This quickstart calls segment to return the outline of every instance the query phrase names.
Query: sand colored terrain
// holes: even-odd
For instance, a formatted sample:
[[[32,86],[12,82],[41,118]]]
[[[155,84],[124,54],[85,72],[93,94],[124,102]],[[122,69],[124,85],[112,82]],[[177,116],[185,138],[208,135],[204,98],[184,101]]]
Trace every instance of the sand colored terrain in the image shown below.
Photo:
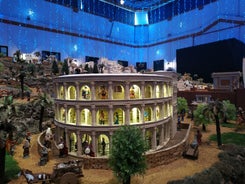
[[[215,125],[208,125],[206,132],[202,132],[203,136],[202,139],[203,143],[199,148],[199,156],[197,160],[193,160],[181,158],[167,165],[163,165],[158,167],[147,170],[144,176],[136,176],[132,177],[131,184],[164,184],[171,180],[181,179],[182,178],[193,175],[195,173],[200,172],[206,168],[208,168],[214,163],[218,161],[217,155],[221,150],[217,148],[217,143],[208,141],[208,136],[215,133]],[[38,164],[40,157],[37,151],[37,135],[32,135],[30,154],[30,157],[24,159],[22,156],[22,145],[17,146],[15,152],[14,157],[17,161],[22,169],[29,169],[33,171],[33,173],[42,173],[40,172],[52,173],[54,164],[60,162],[64,161],[72,158],[60,158],[51,154],[51,158],[49,162],[44,166],[39,166]],[[114,176],[112,171],[109,170],[84,169],[84,177],[81,178],[81,184],[120,184]],[[22,184],[26,183],[25,179],[22,175],[19,178],[10,182],[10,184]],[[221,127],[221,131],[223,132],[234,131],[230,128]],[[193,136],[195,131],[197,127],[193,127],[192,131],[190,136]],[[187,118],[186,122],[192,123]]]

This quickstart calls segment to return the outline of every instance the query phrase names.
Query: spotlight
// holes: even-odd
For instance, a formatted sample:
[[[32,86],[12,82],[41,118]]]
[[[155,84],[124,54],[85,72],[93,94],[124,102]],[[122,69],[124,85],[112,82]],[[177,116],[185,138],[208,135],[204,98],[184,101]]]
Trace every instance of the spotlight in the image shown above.
[[[120,4],[122,5],[126,2],[124,0],[120,0]]]

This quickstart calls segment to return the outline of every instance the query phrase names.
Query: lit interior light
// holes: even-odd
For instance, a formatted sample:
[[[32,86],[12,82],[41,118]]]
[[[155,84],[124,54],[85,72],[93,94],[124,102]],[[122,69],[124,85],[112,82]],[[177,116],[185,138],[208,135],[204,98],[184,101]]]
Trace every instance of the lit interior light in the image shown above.
[[[28,12],[28,15],[31,16],[34,14],[33,10],[30,9]]]
[[[120,0],[120,4],[122,5],[126,2],[124,0]]]

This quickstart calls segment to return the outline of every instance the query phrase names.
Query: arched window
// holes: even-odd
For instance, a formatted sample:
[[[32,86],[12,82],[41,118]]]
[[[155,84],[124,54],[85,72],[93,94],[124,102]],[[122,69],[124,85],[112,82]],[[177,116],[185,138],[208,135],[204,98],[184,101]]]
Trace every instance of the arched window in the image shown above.
[[[156,98],[160,98],[161,97],[161,93],[160,86],[158,85],[156,85]]]
[[[96,155],[94,153],[94,148],[92,146],[92,139],[90,135],[88,134],[83,134],[81,140],[82,138],[82,154],[86,154],[92,156]]]
[[[144,118],[145,122],[150,121],[154,120],[152,119],[153,117],[153,112],[151,107],[145,107],[144,116]]]
[[[76,114],[75,107],[74,109],[73,107],[69,109],[68,112],[68,119],[67,117],[68,123],[75,124],[76,124]]]
[[[99,109],[97,112],[97,121],[98,123],[96,124],[101,125],[108,125],[108,114],[107,110],[103,109]]]
[[[81,111],[80,123],[83,125],[91,125],[92,123],[92,118],[91,111],[88,109],[86,108]]]
[[[60,109],[60,114],[59,112],[60,116],[59,119],[61,122],[65,122],[65,116],[66,118],[65,109],[66,108],[62,107]]]
[[[152,98],[152,86],[151,85],[147,85],[146,87],[145,85],[145,98]]]
[[[59,90],[59,94],[58,95],[59,99],[64,99],[64,86],[60,86]]]
[[[91,99],[91,91],[89,87],[90,86],[85,85],[81,87],[80,94],[80,99]]]
[[[139,123],[141,120],[141,114],[139,109],[135,107],[131,109],[130,114],[130,123]]]
[[[76,88],[74,86],[70,86],[69,88],[68,86],[68,99],[75,100],[76,98]]]
[[[101,85],[101,86],[96,87],[96,99],[102,99],[103,100],[104,99],[108,99],[108,90],[106,86],[105,85]]]
[[[124,89],[122,85],[116,85],[118,86],[114,86],[113,91],[113,99],[124,99]]]
[[[139,99],[141,94],[140,91],[140,87],[139,86],[134,84],[134,85],[131,86],[130,89],[129,93],[130,97],[130,99]]]
[[[77,150],[77,137],[75,133],[73,132],[72,132],[69,137],[70,144],[68,149],[69,149],[70,152],[76,152]]]
[[[120,108],[116,109],[115,110],[113,116],[113,124],[116,125],[121,125],[125,124],[125,115],[124,111]]]
[[[109,154],[109,144],[110,146],[109,141],[108,135],[107,137],[105,134],[101,134],[98,138],[98,150],[97,148],[98,154],[96,155],[104,156]]]

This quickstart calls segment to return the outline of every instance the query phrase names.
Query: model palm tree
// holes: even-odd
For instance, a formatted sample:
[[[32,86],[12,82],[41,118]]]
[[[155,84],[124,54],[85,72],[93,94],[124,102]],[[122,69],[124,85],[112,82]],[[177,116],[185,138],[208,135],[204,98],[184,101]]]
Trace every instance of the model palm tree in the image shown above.
[[[0,115],[1,113],[0,120],[0,174],[1,182],[4,182],[5,168],[5,163],[6,145],[6,140],[8,139],[12,140],[13,138],[13,131],[17,129],[15,127],[11,122],[12,117],[18,113],[18,109],[17,107],[13,102],[12,96],[7,96],[2,99],[4,100],[0,102]]]
[[[45,108],[49,107],[53,105],[53,99],[50,97],[51,96],[45,93],[41,93],[38,97],[39,98],[34,99],[34,105],[38,105],[41,106],[40,112],[39,125],[39,130],[41,133],[42,129],[42,125],[44,113]]]
[[[203,111],[204,115],[206,115],[213,120],[215,120],[216,126],[217,142],[219,148],[222,144],[221,135],[220,124],[220,120],[221,118],[222,120],[226,113],[225,107],[222,101],[217,100],[213,102],[211,102],[205,107]]]

